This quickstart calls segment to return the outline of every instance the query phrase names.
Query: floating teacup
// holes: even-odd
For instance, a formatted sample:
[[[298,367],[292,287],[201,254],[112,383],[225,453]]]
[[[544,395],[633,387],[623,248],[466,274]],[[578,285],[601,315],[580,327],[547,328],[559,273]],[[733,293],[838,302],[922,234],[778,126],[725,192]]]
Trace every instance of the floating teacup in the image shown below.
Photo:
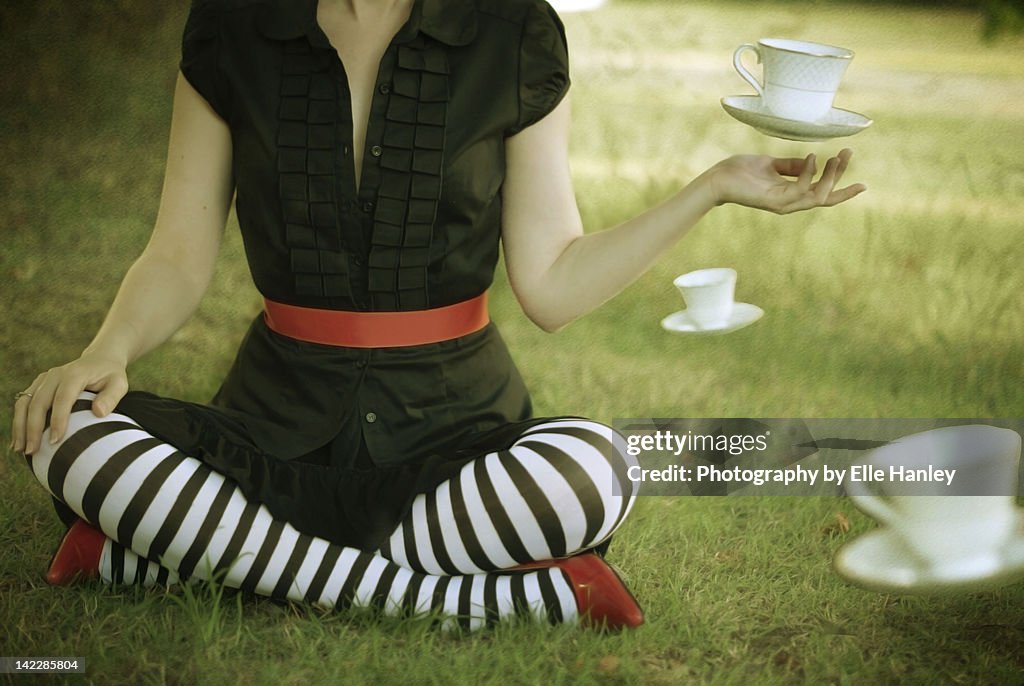
[[[985,571],[979,567],[998,567],[1003,546],[1012,535],[1018,519],[1014,501],[1017,491],[1021,436],[1013,430],[985,425],[965,425],[941,428],[904,437],[872,451],[860,467],[859,480],[846,480],[846,490],[857,507],[889,527],[922,564],[932,568],[935,574],[953,576]]]
[[[781,118],[811,122],[822,119],[831,111],[836,92],[854,53],[844,48],[804,41],[773,38],[763,38],[756,44],[743,44],[735,50],[733,60],[736,70],[759,94],[768,110]],[[760,83],[742,64],[742,54],[748,50],[753,51],[763,66],[764,84]]]
[[[686,304],[686,313],[694,323],[703,328],[723,325],[729,318],[733,310],[735,287],[737,272],[730,268],[708,268],[687,273],[676,278],[673,283],[679,290]]]

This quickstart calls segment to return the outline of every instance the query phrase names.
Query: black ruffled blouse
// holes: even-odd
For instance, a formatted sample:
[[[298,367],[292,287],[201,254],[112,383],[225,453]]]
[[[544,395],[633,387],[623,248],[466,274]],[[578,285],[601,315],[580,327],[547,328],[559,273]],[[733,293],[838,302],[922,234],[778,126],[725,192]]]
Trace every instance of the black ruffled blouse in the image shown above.
[[[316,0],[196,0],[186,27],[181,71],[232,129],[237,187],[237,211],[255,284],[266,297],[291,304],[351,310],[412,310],[443,306],[476,296],[489,286],[498,255],[505,139],[541,118],[556,106],[568,88],[567,56],[561,24],[551,8],[540,0],[416,0],[411,19],[399,32],[383,57],[372,103],[358,192],[353,165],[351,100],[343,65],[316,21]]]
[[[433,308],[472,298],[489,288],[498,257],[505,139],[547,115],[569,87],[565,37],[557,14],[542,0],[416,0],[410,19],[392,41],[381,62],[370,113],[360,187],[356,191],[350,94],[343,65],[316,21],[316,0],[194,0],[183,39],[182,73],[231,128],[237,214],[254,283],[265,297],[288,304],[346,310],[388,311]],[[531,413],[528,393],[494,325],[460,339],[406,348],[352,349],[306,343],[270,332],[260,316],[251,325],[234,364],[212,405],[198,405],[132,391],[119,408],[153,433],[234,479],[248,495],[305,532],[370,549],[393,527],[415,494],[435,485],[468,459],[512,442]]]

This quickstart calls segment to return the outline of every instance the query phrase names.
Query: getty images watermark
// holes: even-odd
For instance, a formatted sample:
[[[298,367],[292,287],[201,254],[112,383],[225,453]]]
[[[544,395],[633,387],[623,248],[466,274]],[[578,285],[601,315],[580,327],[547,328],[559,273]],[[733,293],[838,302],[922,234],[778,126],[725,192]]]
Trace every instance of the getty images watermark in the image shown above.
[[[621,485],[640,495],[843,495],[852,481],[889,494],[928,495],[991,495],[1003,486],[995,486],[996,480],[977,478],[992,460],[1017,462],[1019,455],[981,455],[976,433],[966,429],[979,425],[1003,427],[1024,434],[1024,419],[741,419],[632,418],[614,420],[616,446],[629,462],[625,475],[618,474],[617,493]],[[934,433],[942,439],[907,442],[908,450],[900,450],[909,437],[943,427],[965,428]],[[1020,475],[1014,470],[1014,488]]]

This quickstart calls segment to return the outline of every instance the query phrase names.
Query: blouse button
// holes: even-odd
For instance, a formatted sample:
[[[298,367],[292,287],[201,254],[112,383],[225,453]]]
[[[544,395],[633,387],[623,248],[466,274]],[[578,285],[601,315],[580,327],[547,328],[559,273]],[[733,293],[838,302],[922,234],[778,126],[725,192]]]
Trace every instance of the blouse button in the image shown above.
[[[387,83],[381,83],[379,86],[379,92],[384,95],[390,94],[391,89],[390,85]]]
[[[374,205],[373,201],[368,201],[363,203],[362,210],[367,213],[372,212]]]
[[[377,415],[373,412],[368,412],[365,416],[366,421],[369,423],[374,423],[377,419]]]
[[[372,156],[376,157],[380,157],[383,151],[382,146],[376,145],[371,148],[371,152]]]

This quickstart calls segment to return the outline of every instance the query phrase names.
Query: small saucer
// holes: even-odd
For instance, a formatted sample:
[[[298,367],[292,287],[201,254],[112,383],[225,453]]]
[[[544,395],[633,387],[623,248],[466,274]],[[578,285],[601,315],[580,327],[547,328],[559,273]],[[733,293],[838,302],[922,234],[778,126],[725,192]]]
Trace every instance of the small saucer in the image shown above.
[[[820,120],[813,122],[788,119],[772,114],[766,109],[760,96],[728,96],[721,99],[722,106],[731,116],[767,135],[783,139],[808,142],[817,142],[856,134],[871,125],[873,121],[861,114],[833,107],[826,116]]]
[[[930,593],[983,590],[1024,579],[1024,536],[1019,531],[1004,545],[990,554],[949,565],[925,567],[908,550],[901,538],[890,529],[884,527],[869,532],[840,548],[833,559],[833,565],[838,574],[858,586],[881,592]]]
[[[699,325],[691,319],[686,310],[676,312],[664,318],[661,322],[661,326],[666,330],[675,333],[691,335],[719,335],[729,333],[745,327],[755,322],[764,315],[764,311],[755,305],[737,302],[733,306],[731,314],[727,320],[718,324],[706,327]]]

